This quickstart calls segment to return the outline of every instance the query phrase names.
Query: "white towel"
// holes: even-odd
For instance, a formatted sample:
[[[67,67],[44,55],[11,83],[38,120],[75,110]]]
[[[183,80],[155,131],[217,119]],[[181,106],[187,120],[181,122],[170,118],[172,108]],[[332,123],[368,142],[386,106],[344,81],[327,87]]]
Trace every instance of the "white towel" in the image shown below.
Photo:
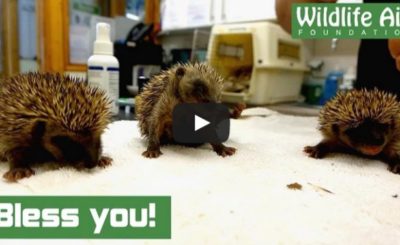
[[[242,119],[231,121],[231,135],[226,145],[238,148],[237,153],[231,157],[221,158],[207,145],[194,149],[180,146],[165,146],[161,148],[163,155],[156,159],[146,159],[140,154],[146,149],[146,143],[140,136],[136,121],[119,121],[110,125],[103,138],[104,153],[114,159],[113,165],[105,169],[96,169],[87,173],[65,168],[52,171],[38,170],[35,176],[10,184],[0,179],[0,193],[15,195],[168,195],[172,197],[172,240],[152,241],[139,240],[137,244],[241,244],[313,244],[317,243],[336,244],[394,244],[400,242],[400,175],[392,174],[382,162],[341,154],[333,155],[321,160],[309,159],[302,151],[304,146],[317,144],[321,138],[317,128],[316,117],[296,117],[283,115],[264,109],[247,109]],[[78,244],[109,244],[110,240],[103,241],[97,240],[90,241],[74,240]],[[287,184],[297,183],[303,186],[301,190],[288,189]],[[0,174],[6,173],[8,165],[0,164]],[[117,245],[132,241],[116,241]],[[36,243],[52,242],[35,240]]]

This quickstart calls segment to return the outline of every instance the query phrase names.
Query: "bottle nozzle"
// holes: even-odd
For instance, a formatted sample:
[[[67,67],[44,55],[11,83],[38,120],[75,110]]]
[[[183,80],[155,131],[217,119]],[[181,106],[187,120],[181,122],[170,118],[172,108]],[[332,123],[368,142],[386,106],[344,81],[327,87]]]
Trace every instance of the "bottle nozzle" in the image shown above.
[[[110,38],[110,25],[106,23],[98,23],[96,26],[96,41],[111,41]]]
[[[99,54],[112,55],[113,53],[113,48],[112,43],[110,37],[110,25],[107,23],[101,23],[103,22],[96,24],[96,39],[94,45],[94,54]]]

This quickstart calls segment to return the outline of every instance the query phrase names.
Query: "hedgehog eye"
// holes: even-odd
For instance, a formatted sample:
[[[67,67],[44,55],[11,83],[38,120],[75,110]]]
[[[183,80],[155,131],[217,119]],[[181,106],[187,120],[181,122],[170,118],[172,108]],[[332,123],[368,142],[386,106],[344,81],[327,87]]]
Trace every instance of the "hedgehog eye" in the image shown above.
[[[199,97],[208,93],[208,89],[207,87],[202,80],[198,79],[193,82],[192,94]]]
[[[385,132],[392,126],[389,124],[378,124],[378,129],[383,131]]]
[[[51,142],[60,149],[64,157],[67,161],[76,161],[85,159],[87,156],[85,149],[82,145],[67,136],[56,136],[51,138]]]
[[[354,129],[358,127],[360,125],[356,123],[350,123],[349,125],[349,129]]]
[[[88,129],[84,129],[80,131],[79,130],[79,135],[84,136],[90,136],[91,135],[91,131]]]
[[[34,125],[31,132],[32,138],[34,140],[40,140],[43,135],[44,135],[46,128],[46,122],[42,121],[37,121]]]
[[[56,145],[60,147],[72,146],[77,144],[77,142],[76,142],[69,137],[67,136],[55,136],[51,138],[51,142]]]
[[[337,134],[338,132],[339,134],[339,126],[337,124],[333,124],[332,127],[332,131]]]
[[[353,135],[354,131],[354,128],[351,127],[349,128],[345,130],[344,131],[344,135],[345,133],[348,137],[349,136]]]

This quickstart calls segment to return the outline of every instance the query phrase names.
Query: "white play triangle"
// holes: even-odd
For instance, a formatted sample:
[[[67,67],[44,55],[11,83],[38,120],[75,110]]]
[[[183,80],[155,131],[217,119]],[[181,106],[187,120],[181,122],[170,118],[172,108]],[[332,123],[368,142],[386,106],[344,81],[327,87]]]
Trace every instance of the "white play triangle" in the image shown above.
[[[195,131],[196,131],[210,124],[210,122],[196,115],[195,116]]]

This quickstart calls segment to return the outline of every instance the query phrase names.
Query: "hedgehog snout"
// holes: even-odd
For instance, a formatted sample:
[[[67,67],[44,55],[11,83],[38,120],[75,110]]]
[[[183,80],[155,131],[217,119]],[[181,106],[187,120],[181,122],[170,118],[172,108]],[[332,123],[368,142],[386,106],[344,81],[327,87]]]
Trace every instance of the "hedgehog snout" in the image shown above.
[[[88,154],[87,154],[89,159],[87,159],[86,164],[87,168],[91,168],[96,167],[101,157],[101,148],[99,143],[96,143],[86,149],[88,149]]]
[[[85,167],[89,169],[91,169],[97,166],[97,162],[92,161],[89,161],[85,162]]]

